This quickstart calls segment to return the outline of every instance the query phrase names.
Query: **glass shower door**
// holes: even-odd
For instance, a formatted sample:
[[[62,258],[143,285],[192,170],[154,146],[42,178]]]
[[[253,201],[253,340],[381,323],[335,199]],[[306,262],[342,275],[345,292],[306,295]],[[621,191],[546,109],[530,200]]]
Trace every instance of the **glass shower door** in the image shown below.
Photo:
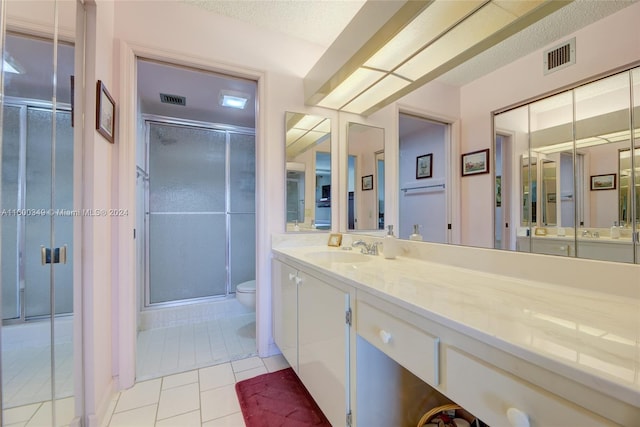
[[[148,121],[148,149],[147,170],[139,170],[139,175],[148,179],[146,247],[147,246],[147,277],[145,305],[164,304],[226,295],[235,291],[235,287],[242,282],[255,279],[255,135],[172,123]]]
[[[148,203],[148,280],[147,305],[222,295],[226,294],[226,133],[221,131],[159,123],[149,123],[149,149],[148,168],[149,180]]]
[[[229,142],[230,161],[229,170],[229,229],[230,255],[229,259],[230,279],[230,291],[234,292],[237,285],[243,282],[255,279],[255,169],[255,135],[229,133]]]

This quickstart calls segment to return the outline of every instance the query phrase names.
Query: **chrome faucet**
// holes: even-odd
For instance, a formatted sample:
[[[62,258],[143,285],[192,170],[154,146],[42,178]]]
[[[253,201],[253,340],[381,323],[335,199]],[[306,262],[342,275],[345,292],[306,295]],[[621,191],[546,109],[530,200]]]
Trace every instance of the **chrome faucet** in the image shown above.
[[[352,243],[352,247],[356,247],[361,246],[361,253],[365,254],[374,255],[378,255],[378,246],[381,242],[374,242],[370,244],[368,244],[362,240],[358,240]]]
[[[586,229],[585,229],[583,230],[582,231],[582,237],[592,237],[592,234],[590,230]]]

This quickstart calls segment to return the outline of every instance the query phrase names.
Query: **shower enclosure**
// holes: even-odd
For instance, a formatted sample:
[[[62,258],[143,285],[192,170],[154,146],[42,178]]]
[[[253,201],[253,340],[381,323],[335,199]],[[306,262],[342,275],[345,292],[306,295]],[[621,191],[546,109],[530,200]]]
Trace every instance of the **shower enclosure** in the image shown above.
[[[18,323],[50,316],[53,309],[57,315],[71,314],[73,310],[73,273],[71,248],[63,246],[72,242],[73,228],[73,136],[70,121],[71,112],[57,110],[55,114],[55,129],[56,135],[55,156],[52,156],[51,133],[54,126],[52,108],[5,103],[4,116],[2,166],[2,248],[2,318],[5,325]],[[64,242],[61,250],[66,252],[66,263],[58,263],[55,270],[56,285],[54,296],[50,295],[49,280],[50,270],[43,267],[43,257],[52,256],[41,250],[49,246],[48,237],[52,215],[55,220],[55,241]],[[56,191],[52,193],[51,176],[55,169]]]
[[[144,236],[145,278],[144,307],[173,305],[183,302],[226,296],[234,292],[238,284],[255,278],[255,135],[253,129],[229,128],[205,123],[184,122],[147,117],[145,160],[138,165],[139,194],[145,194]]]

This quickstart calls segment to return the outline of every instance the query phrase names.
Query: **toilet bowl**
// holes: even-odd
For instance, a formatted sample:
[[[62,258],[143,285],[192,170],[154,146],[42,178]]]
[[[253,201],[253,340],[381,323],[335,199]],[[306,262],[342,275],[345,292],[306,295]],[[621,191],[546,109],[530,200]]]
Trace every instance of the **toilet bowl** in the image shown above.
[[[256,298],[256,287],[255,280],[251,280],[238,284],[236,288],[236,299],[244,306],[253,310],[255,310]]]

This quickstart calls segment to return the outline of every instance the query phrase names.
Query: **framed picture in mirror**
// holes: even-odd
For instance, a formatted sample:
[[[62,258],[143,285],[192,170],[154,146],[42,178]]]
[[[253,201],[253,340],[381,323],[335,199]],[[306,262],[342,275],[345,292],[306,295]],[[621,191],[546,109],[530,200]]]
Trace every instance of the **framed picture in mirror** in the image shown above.
[[[362,177],[362,190],[364,191],[373,189],[373,175],[367,175]]]
[[[431,153],[416,157],[416,179],[432,178],[432,157],[433,157],[432,153]]]
[[[479,174],[489,173],[489,149],[480,150],[463,154],[461,158],[462,160],[462,176],[478,175]]]
[[[602,190],[611,190],[616,189],[616,174],[605,174],[603,175],[597,175],[591,176],[591,191]]]

